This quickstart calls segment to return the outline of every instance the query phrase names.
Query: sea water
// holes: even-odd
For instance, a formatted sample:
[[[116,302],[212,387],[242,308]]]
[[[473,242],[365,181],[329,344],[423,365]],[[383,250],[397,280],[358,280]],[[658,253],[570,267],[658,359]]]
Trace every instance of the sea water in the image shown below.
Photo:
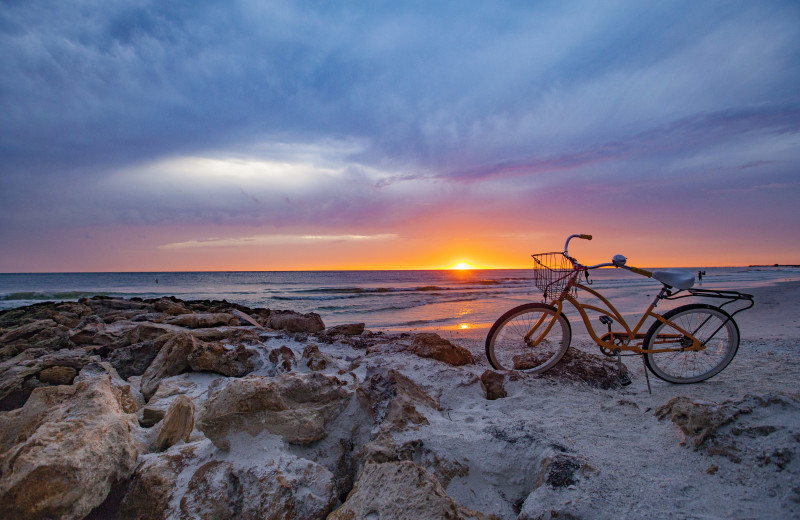
[[[0,310],[23,306],[45,301],[76,300],[97,295],[145,299],[171,295],[184,300],[225,300],[248,306],[319,313],[327,326],[363,321],[370,330],[451,330],[483,332],[505,311],[522,303],[542,301],[542,293],[535,288],[532,270],[438,270],[434,271],[325,271],[303,272],[201,272],[0,274]],[[660,283],[620,269],[599,269],[591,272],[591,287],[610,299],[626,317],[641,312],[659,291]],[[704,268],[706,275],[694,287],[737,290],[782,281],[800,280],[800,267],[741,267],[737,268]],[[700,269],[690,268],[695,274]]]

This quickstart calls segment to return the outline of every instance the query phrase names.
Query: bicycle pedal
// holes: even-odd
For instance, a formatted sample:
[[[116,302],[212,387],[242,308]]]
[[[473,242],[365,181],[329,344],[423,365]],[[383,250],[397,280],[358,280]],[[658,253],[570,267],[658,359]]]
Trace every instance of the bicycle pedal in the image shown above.
[[[628,375],[624,374],[625,375],[620,375],[618,378],[621,386],[626,386],[631,385],[632,381]]]

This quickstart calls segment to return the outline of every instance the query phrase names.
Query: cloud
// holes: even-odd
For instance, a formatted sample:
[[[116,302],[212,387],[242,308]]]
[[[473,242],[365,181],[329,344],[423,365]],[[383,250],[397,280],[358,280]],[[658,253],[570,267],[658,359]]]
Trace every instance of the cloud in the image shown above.
[[[800,6],[795,2],[721,3],[673,2],[655,5],[624,1],[539,3],[404,2],[336,3],[175,1],[79,0],[71,2],[5,2],[0,17],[0,199],[0,223],[10,238],[51,226],[265,226],[272,237],[301,232],[329,236],[403,234],[405,222],[451,214],[499,215],[512,206],[516,221],[538,218],[542,205],[526,205],[523,200],[570,195],[576,186],[612,186],[619,205],[643,203],[642,192],[653,186],[679,195],[689,183],[700,192],[716,182],[735,180],[738,186],[787,183],[798,163],[797,145],[800,132]],[[667,210],[653,209],[652,219],[667,218]]]
[[[296,245],[331,242],[351,242],[382,241],[395,239],[399,236],[395,234],[363,235],[351,234],[349,235],[258,235],[239,237],[217,238],[211,238],[164,244],[158,247],[165,249],[208,248],[218,248],[263,246]]]

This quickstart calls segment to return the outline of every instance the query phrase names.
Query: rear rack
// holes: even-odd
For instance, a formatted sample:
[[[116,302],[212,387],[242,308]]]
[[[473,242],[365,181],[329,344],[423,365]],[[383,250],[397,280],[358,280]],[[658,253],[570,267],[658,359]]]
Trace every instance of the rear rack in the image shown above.
[[[750,303],[746,306],[741,308],[730,314],[731,318],[737,314],[754,306],[754,296],[750,294],[742,293],[738,291],[706,289],[687,289],[688,294],[683,294],[666,297],[667,300],[674,300],[684,298],[693,297],[712,298],[729,300],[718,306],[720,308],[738,301],[745,300]]]

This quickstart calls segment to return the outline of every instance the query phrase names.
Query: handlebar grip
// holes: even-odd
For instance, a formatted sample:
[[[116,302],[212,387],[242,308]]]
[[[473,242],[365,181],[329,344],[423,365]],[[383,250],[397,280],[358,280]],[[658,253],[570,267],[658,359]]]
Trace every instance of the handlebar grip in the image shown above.
[[[586,234],[581,234],[577,237],[581,239],[592,240],[592,235]]]
[[[647,270],[634,267],[629,267],[629,270],[634,273],[651,278],[653,274],[651,271],[647,271]]]

